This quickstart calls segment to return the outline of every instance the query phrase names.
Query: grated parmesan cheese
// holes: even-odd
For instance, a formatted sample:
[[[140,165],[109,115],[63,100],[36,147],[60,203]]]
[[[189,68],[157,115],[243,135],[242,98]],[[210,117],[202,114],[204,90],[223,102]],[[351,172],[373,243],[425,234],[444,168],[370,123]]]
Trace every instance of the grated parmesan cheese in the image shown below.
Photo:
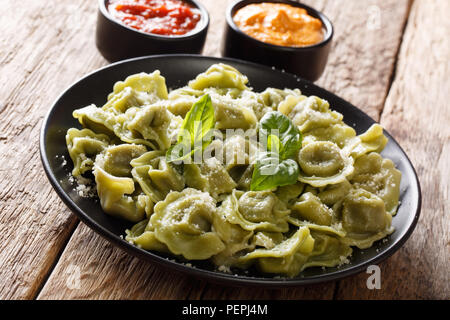
[[[222,265],[218,267],[218,271],[231,274],[231,270],[229,266]]]
[[[347,257],[343,256],[341,256],[339,257],[340,261],[338,265],[338,268],[346,264],[349,264],[350,262],[350,261]]]
[[[75,177],[70,173],[68,176],[68,181],[72,184],[77,184],[77,186],[73,189],[78,195],[79,196],[83,198],[92,198],[96,196],[96,189],[95,185],[92,180],[85,178],[81,176],[77,177]]]

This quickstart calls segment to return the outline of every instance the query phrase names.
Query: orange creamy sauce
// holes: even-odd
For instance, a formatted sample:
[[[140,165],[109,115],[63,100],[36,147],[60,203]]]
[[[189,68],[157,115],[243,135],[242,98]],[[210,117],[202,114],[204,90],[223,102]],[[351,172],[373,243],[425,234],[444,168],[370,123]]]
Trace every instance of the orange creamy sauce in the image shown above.
[[[292,6],[287,4],[275,3],[260,3],[248,5],[238,10],[233,18],[234,22],[243,32],[252,37],[264,42],[276,45],[294,47],[309,46],[321,42],[324,38],[324,34],[322,24],[320,20],[308,15],[305,9]]]

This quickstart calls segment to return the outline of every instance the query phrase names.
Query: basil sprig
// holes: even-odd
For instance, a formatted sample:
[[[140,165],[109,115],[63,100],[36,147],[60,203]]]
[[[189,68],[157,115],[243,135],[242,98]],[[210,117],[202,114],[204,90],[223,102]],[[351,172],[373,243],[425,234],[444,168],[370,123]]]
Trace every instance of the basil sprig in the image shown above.
[[[290,158],[301,148],[302,142],[302,137],[301,133],[288,117],[279,112],[268,112],[260,121],[259,127],[260,137],[266,140],[267,152],[260,154],[254,168],[252,178],[250,189],[253,191],[259,191],[271,189],[276,187],[294,184],[298,180],[299,170],[297,162]]]
[[[214,110],[210,96],[206,94],[197,101],[186,115],[179,132],[176,144],[170,147],[166,154],[167,162],[180,162],[189,158],[198,151],[202,151],[211,143],[213,136],[211,133],[215,125],[215,119]]]
[[[296,183],[299,174],[299,170],[297,162],[291,159],[286,159],[278,163],[278,155],[273,153],[268,153],[261,154],[261,158],[256,162],[252,176],[251,187],[251,191],[259,191],[271,189],[280,186],[290,185]]]
[[[264,115],[259,124],[260,136],[267,136],[267,146],[269,151],[273,152],[277,152],[282,160],[286,159],[293,155],[301,148],[302,142],[301,133],[288,117],[281,113],[273,111]],[[274,130],[278,130],[278,135],[271,134]]]

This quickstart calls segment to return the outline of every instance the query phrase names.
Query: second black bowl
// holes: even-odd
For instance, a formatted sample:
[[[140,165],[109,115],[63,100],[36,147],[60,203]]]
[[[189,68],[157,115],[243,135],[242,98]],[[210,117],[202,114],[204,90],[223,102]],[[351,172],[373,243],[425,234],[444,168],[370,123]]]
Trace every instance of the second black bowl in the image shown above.
[[[325,68],[327,62],[333,35],[333,27],[331,21],[322,13],[308,6],[294,1],[286,0],[269,0],[265,1],[257,0],[243,0],[234,3],[227,8],[226,15],[226,23],[222,46],[222,52],[223,56],[257,62],[296,74],[303,78],[312,81],[317,80],[322,74]],[[251,37],[238,28],[233,19],[234,14],[240,9],[247,5],[262,2],[283,3],[302,8],[306,10],[309,15],[321,20],[324,30],[324,39],[320,42],[314,45],[299,47],[291,47],[275,45],[263,42]]]
[[[96,44],[98,49],[105,59],[112,62],[140,56],[160,54],[179,53],[187,53],[196,54],[201,53],[204,46],[209,25],[209,16],[207,11],[204,6],[197,1],[193,0],[183,0],[187,3],[200,10],[201,18],[195,29],[185,35],[173,36],[167,36],[155,34],[145,33],[127,26],[114,19],[108,11],[107,6],[108,0],[99,0],[99,4],[96,33]]]

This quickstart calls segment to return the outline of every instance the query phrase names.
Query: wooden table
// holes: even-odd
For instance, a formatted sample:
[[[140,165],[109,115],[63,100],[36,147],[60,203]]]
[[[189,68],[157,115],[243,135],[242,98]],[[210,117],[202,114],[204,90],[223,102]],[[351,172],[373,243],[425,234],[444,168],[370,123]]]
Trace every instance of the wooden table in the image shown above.
[[[97,51],[94,42],[97,0],[62,0],[52,5],[43,0],[0,0],[3,13],[0,22],[0,226],[0,299],[258,299],[363,299],[450,298],[449,276],[450,120],[450,36],[450,0],[312,0],[304,1],[329,15],[336,29],[332,52],[325,72],[318,84],[338,94],[362,109],[383,125],[398,140],[412,160],[419,175],[423,193],[422,213],[416,229],[405,245],[389,259],[381,264],[381,290],[370,290],[365,286],[369,274],[363,273],[338,281],[318,285],[279,290],[223,287],[156,268],[152,264],[139,260],[116,248],[81,223],[58,198],[46,178],[39,157],[39,132],[43,117],[59,94],[73,82],[85,74],[107,64]],[[211,15],[211,24],[204,54],[219,56],[226,1],[203,0]]]

